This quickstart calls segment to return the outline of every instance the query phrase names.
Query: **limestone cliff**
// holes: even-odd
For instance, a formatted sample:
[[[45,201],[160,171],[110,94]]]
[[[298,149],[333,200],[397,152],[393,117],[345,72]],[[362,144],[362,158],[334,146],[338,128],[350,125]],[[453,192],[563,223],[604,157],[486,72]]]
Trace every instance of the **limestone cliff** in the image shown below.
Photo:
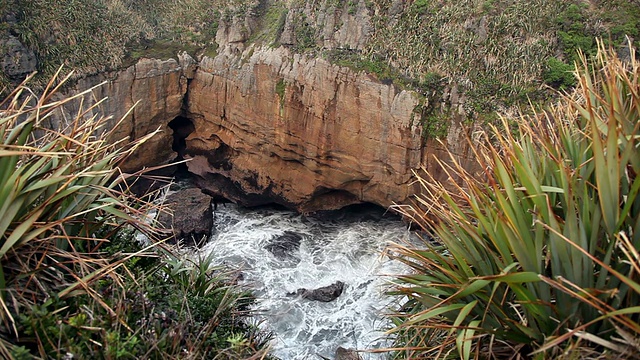
[[[306,211],[341,207],[352,203],[371,202],[385,206],[405,200],[408,195],[412,169],[420,166],[421,152],[421,128],[413,119],[413,111],[418,102],[414,93],[383,84],[365,73],[356,73],[347,68],[333,65],[323,59],[292,55],[286,48],[247,49],[248,58],[222,54],[214,58],[204,58],[189,85],[185,116],[193,121],[194,130],[186,139],[186,156],[190,158],[189,170],[201,178],[200,185],[227,197],[253,205],[274,201]]]
[[[300,9],[287,12],[279,39],[290,44],[276,47],[246,42],[249,37],[261,31],[258,20],[244,13],[221,22],[216,35],[220,48],[215,56],[200,55],[197,60],[183,52],[174,60],[142,59],[126,69],[79,79],[74,91],[80,91],[106,80],[94,93],[94,98],[108,97],[100,106],[103,112],[115,115],[112,124],[124,116],[114,140],[139,138],[157,129],[162,131],[144,145],[125,166],[126,171],[167,163],[177,158],[187,159],[188,170],[196,175],[199,185],[210,194],[250,206],[275,202],[305,212],[340,208],[353,203],[372,202],[386,207],[394,203],[405,203],[415,190],[412,186],[413,171],[422,167],[430,169],[435,156],[440,156],[443,150],[437,142],[425,138],[422,120],[425,96],[398,86],[369,72],[335,64],[320,56],[296,53],[293,48],[301,42],[300,19],[324,26],[322,42],[327,49],[351,49],[358,52],[368,40],[371,30],[371,17],[364,1],[358,1],[351,12],[327,7],[315,11]],[[462,125],[464,97],[453,87],[445,92],[451,109],[448,133],[442,140],[464,159],[468,130]],[[126,111],[137,102],[131,114]]]
[[[79,91],[104,81],[103,85],[94,90],[94,99],[108,97],[98,109],[114,115],[112,124],[125,117],[116,133],[117,138],[138,138],[159,128],[161,132],[145,145],[125,166],[129,170],[171,162],[179,155],[189,160],[188,169],[197,176],[199,185],[209,192],[246,205],[256,205],[274,202],[306,212],[339,208],[353,203],[370,202],[385,206],[406,201],[410,193],[411,171],[421,166],[423,155],[423,138],[414,111],[419,99],[415,93],[382,83],[370,75],[332,64],[323,59],[294,54],[284,48],[248,48],[243,54],[222,53],[214,58],[204,57],[199,63],[184,53],[179,61],[143,59],[125,70],[80,79],[74,87]],[[78,111],[76,104],[67,111]],[[133,111],[127,115],[127,110],[135,104]]]
[[[172,148],[173,134],[168,125],[173,118],[180,116],[188,81],[184,75],[186,66],[173,59],[166,60],[142,59],[139,62],[121,71],[110,72],[78,79],[74,87],[67,91],[74,93],[95,87],[91,96],[85,97],[83,107],[86,108],[102,98],[102,102],[88,116],[107,114],[112,117],[108,124],[111,128],[118,125],[111,141],[138,139],[159,129],[159,133],[146,142],[142,149],[133,154],[124,165],[124,171],[131,171],[167,163],[177,157]],[[69,114],[77,113],[80,103],[76,102],[65,106],[66,114],[58,114],[52,118],[50,126],[57,128],[64,128],[64,118],[72,118]],[[66,97],[62,92],[59,97]]]
[[[444,146],[464,161],[469,158],[468,138],[480,127],[497,119],[496,112],[520,112],[529,100],[542,103],[550,97],[545,85],[570,87],[573,80],[564,74],[574,50],[571,44],[583,44],[588,54],[590,38],[612,31],[615,45],[640,25],[620,28],[613,25],[637,19],[637,5],[618,0],[606,12],[594,11],[578,1],[564,2],[541,0],[538,7],[506,1],[489,2],[374,0],[335,1],[233,0],[178,3],[152,0],[145,2],[129,1],[126,8],[115,3],[89,16],[76,16],[93,7],[78,8],[72,17],[56,7],[48,11],[44,2],[15,2],[21,11],[10,11],[2,18],[8,31],[0,31],[0,46],[9,53],[1,64],[5,80],[14,81],[33,69],[56,69],[59,59],[82,70],[73,91],[80,91],[106,80],[95,92],[94,98],[109,97],[99,106],[102,112],[115,115],[112,124],[125,117],[114,137],[136,139],[157,129],[162,130],[125,165],[127,170],[167,163],[177,158],[189,159],[188,169],[197,176],[200,186],[209,192],[249,206],[274,202],[303,211],[337,208],[357,202],[372,202],[383,206],[405,202],[415,189],[411,188],[412,170],[424,168],[437,178],[444,179],[433,162],[445,156]],[[115,35],[99,34],[80,51],[75,47],[95,26],[113,29]],[[593,33],[582,23],[609,24]],[[47,23],[56,23],[61,31],[51,32]],[[126,110],[139,101],[131,114]]]

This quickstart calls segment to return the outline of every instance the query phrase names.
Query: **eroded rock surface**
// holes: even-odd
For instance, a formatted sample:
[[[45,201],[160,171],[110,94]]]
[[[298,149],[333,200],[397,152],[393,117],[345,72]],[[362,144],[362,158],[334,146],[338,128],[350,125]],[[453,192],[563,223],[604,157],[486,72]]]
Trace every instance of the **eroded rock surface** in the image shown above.
[[[164,204],[172,213],[161,213],[159,217],[159,222],[169,229],[173,230],[174,241],[183,240],[186,245],[197,245],[203,243],[209,236],[213,227],[212,198],[204,193],[198,188],[188,188],[175,192],[167,197]]]
[[[211,195],[249,206],[276,203],[305,212],[336,209],[353,204],[372,203],[385,207],[395,203],[405,203],[416,190],[412,171],[421,167],[430,168],[433,162],[432,154],[439,156],[444,153],[437,143],[424,140],[416,109],[418,102],[417,94],[380,81],[372,75],[332,64],[324,59],[294,54],[285,48],[251,47],[242,51],[227,45],[215,58],[205,57],[197,61],[185,53],[168,60],[143,59],[125,70],[79,79],[75,91],[83,90],[105,81],[84,104],[107,97],[95,110],[114,115],[110,127],[123,120],[110,134],[113,141],[138,139],[158,129],[159,133],[144,144],[124,165],[125,172],[167,163],[178,158],[188,159],[188,170],[196,176],[198,185]],[[464,153],[466,132],[460,122],[452,121],[446,143],[460,154]],[[77,104],[70,104],[67,117],[77,111]],[[459,96],[452,90],[452,105]]]
[[[4,38],[0,38],[0,49],[5,51],[0,64],[4,73],[10,78],[15,79],[23,78],[36,70],[37,59],[33,51],[24,46],[19,40],[18,38],[12,35],[8,35]]]
[[[355,203],[372,202],[386,207],[394,202],[404,202],[410,193],[411,169],[419,167],[421,162],[421,129],[412,115],[417,102],[415,94],[380,82],[366,73],[357,73],[347,68],[334,65],[323,59],[293,55],[286,49],[261,48],[246,52],[246,58],[239,62],[237,57],[222,54],[214,58],[204,58],[189,85],[186,114],[194,122],[195,130],[186,140],[186,154],[191,160],[188,165],[190,171],[200,177],[199,185],[245,205],[257,205],[274,202],[308,212],[324,209],[336,209]]]
[[[87,108],[98,100],[104,99],[99,106],[90,111],[87,116],[107,114],[112,117],[103,131],[111,131],[110,140],[114,141],[139,139],[157,130],[160,132],[151,138],[122,165],[125,172],[167,163],[177,157],[172,148],[172,131],[169,127],[169,122],[181,114],[187,87],[187,80],[183,66],[174,59],[163,60],[149,59],[141,59],[135,64],[123,70],[77,79],[75,88],[68,92],[74,93],[94,88],[91,96],[85,96],[83,106]],[[64,128],[64,119],[70,119],[77,113],[80,101],[69,103],[65,108],[66,114],[60,114],[51,118],[49,126],[56,128]],[[64,93],[58,97],[65,97]]]

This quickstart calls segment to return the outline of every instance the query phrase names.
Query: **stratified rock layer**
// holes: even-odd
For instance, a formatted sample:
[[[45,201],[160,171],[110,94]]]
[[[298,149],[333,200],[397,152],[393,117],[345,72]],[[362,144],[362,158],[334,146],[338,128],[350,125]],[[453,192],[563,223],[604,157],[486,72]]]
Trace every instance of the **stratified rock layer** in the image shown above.
[[[369,75],[334,65],[322,59],[290,54],[288,50],[263,48],[244,52],[253,54],[248,58],[222,54],[214,58],[204,58],[189,85],[186,116],[194,121],[195,129],[186,140],[189,170],[201,178],[200,185],[215,193],[219,193],[235,201],[254,206],[273,201],[305,211],[339,208],[353,203],[370,202],[385,206],[405,200],[408,195],[412,169],[420,166],[421,152],[420,126],[413,119],[413,111],[418,102],[414,93],[381,83]]]
[[[142,59],[134,65],[120,71],[110,72],[84,78],[78,79],[74,88],[68,91],[74,94],[94,87],[91,96],[84,97],[83,108],[85,109],[101,100],[99,105],[86,114],[87,117],[109,115],[111,119],[104,130],[111,131],[111,141],[134,140],[158,130],[157,134],[148,140],[140,150],[135,152],[123,166],[125,172],[167,163],[177,157],[172,148],[172,131],[168,126],[170,121],[181,114],[185,94],[187,90],[187,79],[184,74],[190,67],[175,60]],[[65,114],[58,114],[50,119],[49,127],[64,128],[65,119],[70,119],[79,112],[80,100],[64,105]],[[68,94],[59,94],[60,99]]]
[[[405,203],[416,189],[411,184],[414,170],[421,167],[432,168],[433,154],[444,154],[439,145],[423,139],[416,107],[419,97],[414,93],[380,81],[372,75],[332,64],[323,59],[292,54],[287,48],[250,47],[241,52],[236,48],[226,46],[216,58],[204,57],[198,62],[184,52],[175,60],[144,59],[124,70],[78,80],[74,91],[80,91],[105,81],[86,102],[107,97],[97,110],[114,115],[111,126],[124,119],[112,134],[112,141],[138,139],[158,129],[159,133],[141,147],[123,167],[128,171],[167,163],[179,156],[186,158],[189,171],[197,176],[197,184],[213,197],[223,197],[247,206],[277,203],[305,212],[340,208],[352,204],[368,202],[386,207],[394,203]],[[450,149],[464,158],[466,133],[460,122],[452,121],[446,141]],[[77,111],[78,104],[69,104],[67,117]],[[61,122],[64,115],[50,120]]]

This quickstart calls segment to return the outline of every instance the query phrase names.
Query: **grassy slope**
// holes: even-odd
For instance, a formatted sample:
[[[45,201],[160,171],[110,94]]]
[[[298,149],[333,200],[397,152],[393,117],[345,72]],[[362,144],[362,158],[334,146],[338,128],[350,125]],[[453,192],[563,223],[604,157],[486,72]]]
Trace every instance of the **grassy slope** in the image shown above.
[[[121,67],[130,64],[133,57],[149,56],[170,57],[175,55],[179,49],[192,50],[212,46],[219,16],[217,0],[192,0],[179,2],[156,0],[36,0],[29,1],[4,0],[0,5],[3,16],[0,31],[10,33],[18,37],[22,43],[35,51],[38,58],[39,79],[48,79],[61,64],[74,69],[81,74],[89,74]],[[16,21],[7,20],[7,14]],[[5,84],[7,80],[3,73],[2,79]]]
[[[391,16],[394,1],[388,0],[367,0],[366,4],[373,17],[372,39],[362,53],[324,54],[340,64],[375,73],[380,77],[393,80],[399,85],[417,89],[425,95],[425,104],[440,103],[445,85],[455,85],[468,96],[463,108],[469,119],[485,118],[497,110],[503,111],[528,102],[544,102],[550,93],[545,86],[563,89],[571,87],[573,79],[565,73],[571,69],[577,49],[594,52],[596,35],[610,40],[616,47],[623,43],[625,34],[636,37],[640,34],[640,3],[623,0],[581,1],[538,0],[526,1],[494,0],[417,0],[405,2],[402,13]],[[195,0],[170,1],[156,0],[37,0],[29,1],[5,0],[0,3],[0,12],[13,12],[18,23],[2,23],[0,31],[11,31],[38,54],[40,71],[45,79],[62,63],[88,74],[130,64],[141,56],[174,56],[178,49],[211,54],[216,51],[215,34],[219,21],[250,11],[258,16],[259,28],[249,40],[277,46],[288,8],[306,8],[306,13],[337,9],[338,13],[354,13],[356,1],[316,0],[283,1]],[[321,53],[320,28],[303,14],[296,21],[297,44],[292,50]],[[438,113],[446,114],[449,109],[438,109]]]
[[[591,53],[595,52],[595,36],[610,40],[617,47],[625,42],[624,34],[636,37],[639,32],[640,4],[626,1],[568,1],[548,0],[518,1],[492,0],[449,0],[437,1],[415,0],[395,22],[383,15],[374,17],[375,31],[368,50],[371,57],[384,59],[417,81],[423,93],[428,94],[430,79],[444,77],[445,83],[456,84],[468,97],[463,109],[469,118],[485,118],[496,110],[504,111],[517,105],[527,105],[529,98],[535,103],[542,102],[550,95],[547,86],[565,90],[573,85],[573,77],[566,74],[570,71],[578,49]],[[389,13],[390,2],[385,0],[373,0],[377,14]]]

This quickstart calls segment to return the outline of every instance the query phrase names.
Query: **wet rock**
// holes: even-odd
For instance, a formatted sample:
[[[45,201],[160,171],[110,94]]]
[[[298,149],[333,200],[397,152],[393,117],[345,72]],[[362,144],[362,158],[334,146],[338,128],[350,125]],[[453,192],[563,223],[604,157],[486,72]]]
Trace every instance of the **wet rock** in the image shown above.
[[[265,246],[265,249],[275,256],[278,260],[287,260],[291,259],[298,250],[301,244],[302,236],[299,234],[292,231],[285,231],[283,234],[272,239],[271,243]]]
[[[350,205],[338,210],[320,210],[308,215],[308,216],[325,222],[345,221],[352,222],[365,222],[369,221],[376,222],[380,221],[385,218],[389,218],[396,215],[383,208],[374,204],[366,203],[364,204],[360,204]]]
[[[170,209],[173,214],[161,213],[158,220],[165,228],[172,229],[173,237],[173,241],[183,240],[187,246],[199,245],[209,237],[213,225],[212,202],[212,198],[204,193],[198,188],[186,188],[168,196],[164,204]]]
[[[4,49],[4,56],[1,65],[4,73],[11,78],[16,79],[20,79],[33,72],[36,70],[37,60],[34,52],[23,45],[18,38],[12,35],[8,35],[6,38],[0,39],[0,49]]]
[[[335,358],[335,360],[362,360],[362,359],[356,350],[348,349],[346,349],[342,347],[338,347],[336,351]]]
[[[311,300],[325,302],[329,302],[334,300],[339,297],[342,293],[344,288],[344,283],[338,280],[337,282],[328,286],[322,287],[315,289],[311,290],[302,288],[297,290],[295,293],[291,293],[288,295],[296,295],[306,299]]]

